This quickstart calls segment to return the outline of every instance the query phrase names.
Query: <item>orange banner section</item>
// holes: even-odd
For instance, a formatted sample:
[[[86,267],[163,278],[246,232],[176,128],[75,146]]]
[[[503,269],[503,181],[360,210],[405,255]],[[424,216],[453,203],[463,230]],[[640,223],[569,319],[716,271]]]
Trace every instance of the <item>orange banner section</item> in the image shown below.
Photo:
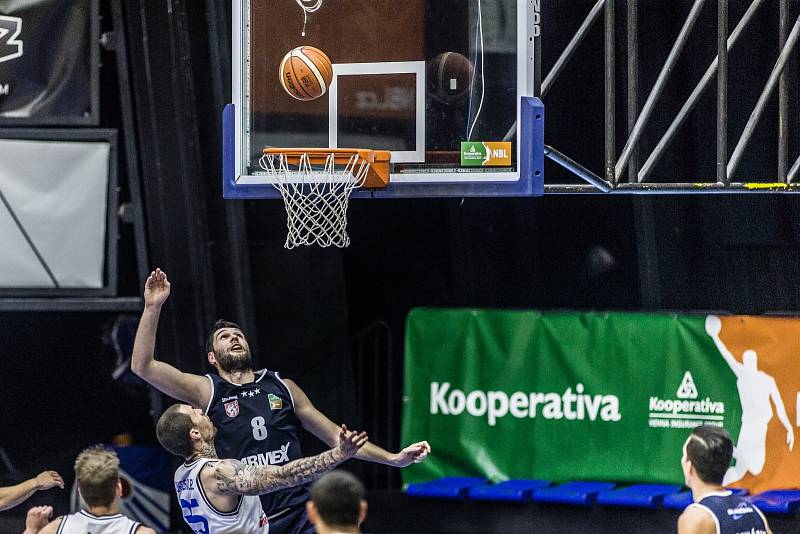
[[[746,316],[721,317],[722,327],[719,337],[727,350],[737,365],[730,366],[736,370],[738,391],[742,408],[742,424],[735,447],[735,465],[726,476],[726,481],[756,493],[773,488],[800,488],[800,443],[796,442],[798,426],[798,402],[800,398],[800,322],[796,319],[769,318]]]

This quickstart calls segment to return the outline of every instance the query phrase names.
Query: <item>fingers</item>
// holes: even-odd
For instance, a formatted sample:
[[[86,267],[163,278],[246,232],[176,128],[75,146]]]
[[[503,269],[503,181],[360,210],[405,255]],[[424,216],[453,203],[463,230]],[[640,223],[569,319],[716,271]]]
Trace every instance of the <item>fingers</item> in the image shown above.
[[[414,463],[419,463],[423,461],[431,452],[431,448],[427,441],[424,441],[417,444],[415,444],[419,447],[419,451],[414,455]]]
[[[167,282],[167,277],[166,273],[161,270],[160,268],[156,268],[153,272],[152,270],[148,277],[147,282],[149,284],[152,282],[158,282],[162,283]]]
[[[354,436],[354,440],[353,440],[356,447],[360,448],[367,443],[368,439],[368,434],[364,431],[363,431],[358,434]]]
[[[65,485],[64,481],[60,474],[54,471],[51,471],[50,473],[56,485],[63,489]]]
[[[53,512],[52,506],[35,506],[28,510],[26,518],[26,531],[37,531],[46,526],[52,516]]]
[[[34,515],[39,517],[48,519],[52,516],[53,512],[52,506],[46,505],[40,506],[35,506],[28,510],[28,515]]]

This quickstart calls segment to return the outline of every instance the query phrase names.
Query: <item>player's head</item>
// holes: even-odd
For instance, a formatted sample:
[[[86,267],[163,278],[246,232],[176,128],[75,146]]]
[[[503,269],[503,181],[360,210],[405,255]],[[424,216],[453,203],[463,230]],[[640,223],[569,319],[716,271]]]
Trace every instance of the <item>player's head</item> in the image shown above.
[[[74,466],[78,488],[82,499],[91,507],[106,507],[112,504],[117,497],[121,495],[122,489],[119,477],[119,459],[115,452],[99,445],[84,449],[76,459]]]
[[[364,486],[356,477],[345,471],[338,470],[329,473],[320,478],[311,488],[310,493],[311,499],[306,505],[309,519],[314,525],[317,531],[321,533],[329,530],[343,532],[358,532],[359,526],[366,516],[367,506]]]
[[[722,485],[725,474],[730,466],[733,452],[733,445],[730,435],[721,427],[710,425],[701,425],[694,429],[684,444],[681,462],[687,486],[691,487],[693,483],[700,481],[707,484]]]
[[[226,372],[247,371],[252,368],[252,359],[248,343],[241,329],[237,324],[220,318],[213,326],[206,344],[207,360],[215,367]]]
[[[753,371],[757,371],[757,353],[753,350],[746,350],[743,354],[743,361],[744,367],[748,370]]]
[[[156,427],[157,439],[166,450],[180,457],[188,458],[208,445],[213,444],[216,429],[208,417],[199,410],[185,404],[173,404],[160,417]]]

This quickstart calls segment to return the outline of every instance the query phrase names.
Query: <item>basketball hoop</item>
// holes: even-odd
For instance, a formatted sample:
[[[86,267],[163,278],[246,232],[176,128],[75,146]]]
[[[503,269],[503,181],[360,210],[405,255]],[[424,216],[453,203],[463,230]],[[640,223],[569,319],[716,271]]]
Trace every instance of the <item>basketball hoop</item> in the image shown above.
[[[288,231],[285,248],[290,249],[303,245],[335,246],[341,248],[348,247],[350,240],[346,232],[347,222],[347,211],[350,195],[356,188],[386,188],[389,180],[389,152],[363,149],[270,148],[265,148],[259,164],[273,180],[273,185],[281,194],[286,206]]]

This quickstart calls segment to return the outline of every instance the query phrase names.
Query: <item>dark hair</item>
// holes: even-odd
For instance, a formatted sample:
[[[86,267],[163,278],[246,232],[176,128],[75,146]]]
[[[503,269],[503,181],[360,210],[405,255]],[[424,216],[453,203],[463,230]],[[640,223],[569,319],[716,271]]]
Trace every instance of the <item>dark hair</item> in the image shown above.
[[[157,438],[160,444],[168,451],[183,458],[187,458],[194,453],[193,445],[189,436],[190,431],[194,428],[190,415],[178,411],[180,404],[173,404],[162,414],[157,423],[156,430]]]
[[[318,512],[320,517],[328,526],[335,527],[358,526],[362,499],[364,501],[365,489],[361,482],[353,475],[345,471],[338,470],[329,473],[320,478],[310,489],[311,499]]]
[[[726,472],[730,466],[733,452],[733,445],[729,433],[721,427],[710,425],[701,425],[694,429],[686,446],[687,459],[692,463],[700,479],[704,482],[710,484],[722,484]]]
[[[223,319],[218,319],[212,327],[205,346],[206,354],[213,351],[213,341],[215,333],[219,330],[225,328],[233,328],[237,329],[241,331],[241,327],[237,324],[233,322]]]

